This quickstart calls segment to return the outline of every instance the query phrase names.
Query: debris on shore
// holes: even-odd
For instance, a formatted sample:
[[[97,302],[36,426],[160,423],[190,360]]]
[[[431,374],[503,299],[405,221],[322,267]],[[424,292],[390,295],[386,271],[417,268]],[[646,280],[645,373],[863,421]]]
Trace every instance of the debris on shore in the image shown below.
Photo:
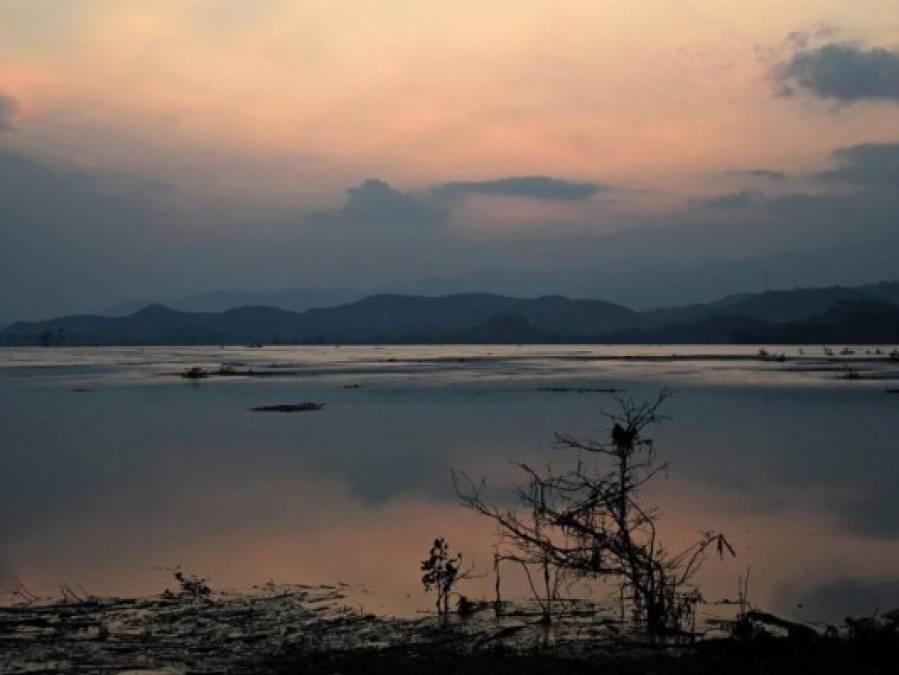
[[[26,602],[0,609],[0,673],[46,672],[117,672],[131,670],[170,669],[200,672],[249,669],[248,664],[278,654],[286,642],[323,619],[321,611],[335,595],[333,591],[303,587],[274,587],[254,594],[211,594],[200,597],[187,593],[166,592],[161,595],[141,599],[119,598],[72,598],[52,603]]]
[[[346,606],[349,586],[268,584],[244,592],[210,591],[204,582],[201,594],[181,580],[181,591],[144,598],[96,598],[74,593],[58,601],[41,601],[33,596],[12,606],[0,607],[0,673],[120,672],[129,670],[202,673],[215,672],[263,673],[301,671],[304,664],[328,662],[356,654],[379,653],[402,659],[437,653],[473,654],[500,647],[523,652],[546,640],[546,630],[531,612],[512,612],[500,620],[487,610],[476,616],[456,617],[447,625],[430,615],[410,619],[378,616]],[[592,627],[589,622],[572,631],[560,631],[553,644],[563,650],[562,644],[594,644],[587,637],[613,634],[601,624]]]
[[[11,606],[0,607],[0,672],[8,674],[147,671],[171,673],[388,673],[553,675],[557,673],[613,672],[625,675],[683,673],[890,673],[899,643],[899,612],[889,612],[872,619],[847,620],[844,630],[829,629],[823,632],[758,611],[746,613],[743,623],[728,622],[730,633],[719,632],[719,637],[652,643],[594,606],[574,606],[551,625],[541,622],[535,607],[507,605],[499,616],[488,605],[471,615],[452,615],[446,623],[431,614],[412,619],[379,616],[346,606],[353,589],[345,585],[264,584],[245,592],[211,591],[204,583],[202,592],[181,580],[181,591],[143,598],[97,598],[74,592],[55,602],[30,597]]]

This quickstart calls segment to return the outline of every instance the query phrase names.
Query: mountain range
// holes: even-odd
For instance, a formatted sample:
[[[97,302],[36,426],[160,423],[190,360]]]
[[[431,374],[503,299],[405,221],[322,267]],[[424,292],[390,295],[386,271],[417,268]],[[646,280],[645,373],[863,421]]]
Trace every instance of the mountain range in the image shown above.
[[[225,290],[208,291],[175,298],[158,303],[182,312],[222,312],[232,308],[246,306],[268,306],[297,312],[301,312],[314,307],[334,306],[353,302],[367,296],[364,292],[347,289],[281,289],[268,291]],[[148,305],[157,303],[145,300],[131,300],[114,304],[97,313],[101,315],[117,317],[133,314]]]
[[[483,293],[469,293],[434,297],[407,295],[374,295],[350,303],[298,312],[273,306],[249,305],[218,312],[183,311],[153,303],[125,316],[73,315],[42,321],[16,323],[0,332],[0,345],[176,345],[215,344],[554,343],[899,343],[899,282],[885,282],[856,287],[803,288],[731,295],[715,302],[642,311],[605,301],[549,296],[527,299]]]

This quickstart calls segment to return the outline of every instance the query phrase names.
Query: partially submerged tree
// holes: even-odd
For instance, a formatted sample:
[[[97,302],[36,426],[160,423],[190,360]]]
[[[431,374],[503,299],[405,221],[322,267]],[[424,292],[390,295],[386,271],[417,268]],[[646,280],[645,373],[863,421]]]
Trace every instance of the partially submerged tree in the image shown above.
[[[556,447],[579,452],[574,466],[558,473],[548,466],[541,472],[523,463],[518,464],[527,477],[527,484],[514,490],[521,509],[502,509],[484,500],[484,482],[475,483],[462,473],[452,473],[455,489],[464,506],[495,521],[503,548],[502,559],[521,563],[531,581],[530,566],[542,570],[546,596],[541,599],[534,588],[546,620],[550,620],[550,608],[561,579],[598,580],[614,582],[619,587],[622,610],[627,602],[636,620],[654,637],[692,629],[700,591],[690,583],[710,551],[735,554],[723,534],[706,530],[692,546],[675,553],[663,546],[657,531],[658,511],[640,500],[640,489],[659,475],[667,466],[657,463],[653,440],[644,436],[644,430],[662,419],[659,410],[669,394],[663,391],[654,401],[639,403],[630,398],[616,398],[620,409],[614,413],[602,413],[612,424],[607,442],[556,434]]]

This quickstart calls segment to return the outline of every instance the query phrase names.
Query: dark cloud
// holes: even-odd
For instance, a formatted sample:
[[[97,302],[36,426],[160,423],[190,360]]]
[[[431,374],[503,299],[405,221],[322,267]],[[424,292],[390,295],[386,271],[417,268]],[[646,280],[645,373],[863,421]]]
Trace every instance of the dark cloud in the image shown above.
[[[867,143],[834,150],[832,154],[838,163],[838,168],[818,174],[820,178],[863,186],[889,188],[899,188],[899,143]]]
[[[899,101],[899,52],[880,47],[866,47],[860,44],[841,42],[810,48],[806,42],[797,43],[798,48],[787,61],[775,67],[773,74],[778,94],[789,97],[801,90],[823,99],[831,99],[846,103],[868,100]]]
[[[446,198],[452,199],[474,194],[521,197],[543,200],[586,200],[606,188],[603,184],[592,182],[578,182],[543,176],[524,176],[520,177],[509,177],[485,181],[453,182],[442,184],[432,188],[434,193]]]
[[[749,169],[747,170],[736,170],[727,172],[727,175],[748,177],[753,178],[761,178],[773,180],[785,180],[787,177],[786,173],[781,171],[766,169]]]
[[[764,200],[764,195],[760,192],[753,190],[745,190],[741,191],[721,194],[707,199],[694,201],[694,204],[701,207],[724,210],[733,209],[742,209],[759,204]]]
[[[12,120],[16,115],[18,108],[18,104],[15,98],[0,94],[0,131],[6,131],[12,129]]]
[[[346,202],[339,211],[318,213],[311,220],[320,224],[352,224],[366,226],[415,226],[440,224],[446,220],[447,210],[443,205],[432,199],[398,191],[382,180],[374,179],[367,179],[358,186],[348,189]]]

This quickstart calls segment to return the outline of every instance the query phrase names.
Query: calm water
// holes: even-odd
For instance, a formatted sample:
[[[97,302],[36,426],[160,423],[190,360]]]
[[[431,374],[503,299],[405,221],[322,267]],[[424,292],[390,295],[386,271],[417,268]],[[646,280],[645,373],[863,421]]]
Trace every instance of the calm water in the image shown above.
[[[663,510],[662,534],[672,548],[690,541],[701,528],[725,530],[739,551],[736,561],[709,562],[701,578],[708,598],[734,597],[738,579],[751,566],[751,600],[766,608],[820,621],[899,605],[899,398],[885,390],[899,386],[899,365],[867,356],[863,347],[852,356],[860,379],[846,379],[842,363],[823,359],[820,348],[768,347],[791,357],[782,363],[748,358],[758,350],[748,347],[453,347],[0,349],[0,589],[9,590],[19,579],[35,592],[55,593],[59,583],[78,583],[94,594],[158,592],[170,582],[164,567],[179,565],[212,578],[214,587],[243,587],[268,581],[360,583],[368,589],[357,601],[369,610],[408,612],[431,605],[418,586],[418,563],[435,535],[442,534],[483,572],[491,559],[492,527],[456,505],[448,475],[452,466],[488,479],[489,494],[501,502],[518,477],[509,460],[561,464],[569,457],[551,448],[553,431],[595,435],[605,424],[596,412],[615,405],[609,394],[539,391],[543,387],[617,387],[638,398],[669,388],[676,392],[664,410],[672,419],[654,431],[660,457],[670,463],[669,475],[648,495]],[[217,367],[224,363],[279,371],[279,377],[184,380],[177,374],[189,366]],[[323,412],[283,414],[250,412],[249,407],[306,400],[326,402]],[[488,594],[491,578],[470,582],[467,592]]]

